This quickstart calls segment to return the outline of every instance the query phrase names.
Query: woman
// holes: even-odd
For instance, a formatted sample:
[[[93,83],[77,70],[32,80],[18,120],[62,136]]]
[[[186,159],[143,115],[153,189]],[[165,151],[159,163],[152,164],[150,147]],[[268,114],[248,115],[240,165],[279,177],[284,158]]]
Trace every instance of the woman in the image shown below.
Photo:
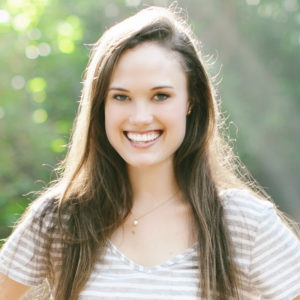
[[[300,291],[300,242],[277,215],[274,205],[262,197],[263,191],[254,192],[243,176],[237,176],[238,169],[220,134],[220,118],[212,87],[198,54],[194,41],[183,22],[166,9],[151,7],[143,10],[106,31],[95,45],[86,72],[82,97],[67,157],[62,166],[63,172],[58,182],[40,196],[31,206],[3,248],[0,256],[4,299],[19,299],[29,288],[47,282],[55,300],[76,299],[299,299]]]

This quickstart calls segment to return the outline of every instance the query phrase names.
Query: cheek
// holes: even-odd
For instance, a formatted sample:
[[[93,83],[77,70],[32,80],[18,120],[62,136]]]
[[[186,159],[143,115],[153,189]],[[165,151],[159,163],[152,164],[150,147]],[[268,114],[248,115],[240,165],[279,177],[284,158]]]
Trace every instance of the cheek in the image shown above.
[[[109,107],[105,107],[105,129],[108,140],[111,142],[112,137],[114,130],[117,124],[116,114],[114,114],[113,110]]]
[[[185,131],[187,115],[186,117],[186,108],[182,106],[181,106],[172,112],[171,110],[169,113],[170,118],[170,122],[172,122],[174,127],[177,129],[175,130]]]
[[[122,126],[126,118],[126,114],[124,109],[117,107],[113,105],[107,105],[105,108],[105,129],[107,137],[111,144],[114,145],[117,140],[122,136]]]
[[[165,120],[165,124],[168,132],[171,139],[172,143],[174,143],[174,146],[179,147],[183,140],[185,136],[186,130],[186,113],[180,109],[180,110],[176,112],[171,110],[168,114],[168,116]]]

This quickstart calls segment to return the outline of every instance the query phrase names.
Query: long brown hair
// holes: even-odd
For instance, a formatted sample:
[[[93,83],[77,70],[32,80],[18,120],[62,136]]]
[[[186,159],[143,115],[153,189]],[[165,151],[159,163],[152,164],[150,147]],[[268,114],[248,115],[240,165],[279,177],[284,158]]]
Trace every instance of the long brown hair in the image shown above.
[[[222,122],[211,81],[205,70],[198,46],[187,25],[175,14],[164,8],[149,7],[107,30],[93,47],[90,60],[86,70],[81,100],[67,156],[61,166],[62,173],[57,183],[51,187],[51,193],[56,191],[57,199],[53,204],[57,203],[57,222],[61,225],[63,238],[62,263],[58,278],[54,278],[54,272],[50,267],[49,275],[56,292],[55,300],[76,299],[89,278],[95,263],[107,245],[107,241],[114,230],[120,226],[131,210],[132,204],[132,192],[125,162],[110,144],[106,136],[104,106],[111,75],[122,54],[128,49],[145,42],[155,42],[172,51],[178,53],[184,70],[188,78],[188,89],[191,112],[187,119],[186,135],[180,147],[176,152],[174,158],[174,170],[177,183],[187,202],[191,205],[198,235],[200,292],[198,296],[207,299],[228,299],[232,297],[238,298],[239,279],[238,272],[233,259],[234,253],[223,217],[223,210],[221,200],[218,195],[218,188],[241,185],[243,181],[237,174],[238,169],[230,149],[224,141],[220,128]],[[68,214],[70,218],[62,219],[63,214]],[[43,196],[49,195],[49,189]]]

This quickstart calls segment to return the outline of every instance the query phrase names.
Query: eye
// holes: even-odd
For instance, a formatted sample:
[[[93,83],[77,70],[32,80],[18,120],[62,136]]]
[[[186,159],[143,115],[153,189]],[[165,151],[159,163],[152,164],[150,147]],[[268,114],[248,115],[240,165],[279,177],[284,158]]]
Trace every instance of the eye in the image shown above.
[[[115,94],[114,96],[113,94],[113,99],[120,101],[125,101],[129,99],[130,98],[126,95],[122,94]]]
[[[159,93],[155,95],[154,98],[154,99],[158,101],[162,101],[167,100],[170,96],[167,94],[163,93]]]

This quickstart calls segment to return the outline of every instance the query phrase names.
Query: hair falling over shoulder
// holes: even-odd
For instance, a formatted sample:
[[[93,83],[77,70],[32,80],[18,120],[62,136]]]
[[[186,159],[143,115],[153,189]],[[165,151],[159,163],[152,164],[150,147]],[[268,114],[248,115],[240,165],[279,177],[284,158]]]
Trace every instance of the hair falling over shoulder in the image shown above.
[[[188,79],[188,88],[191,111],[187,118],[186,133],[184,140],[174,157],[174,169],[178,185],[192,209],[199,242],[199,278],[200,276],[199,299],[238,299],[239,275],[233,259],[234,255],[227,229],[223,220],[223,210],[217,189],[232,187],[254,188],[247,182],[253,182],[247,174],[240,172],[239,164],[225,140],[222,129],[224,125],[214,93],[213,85],[204,67],[205,63],[201,57],[199,47],[189,28],[176,12],[166,8],[150,7],[143,10],[108,29],[93,47],[89,63],[86,69],[82,94],[77,116],[74,125],[68,153],[61,166],[61,177],[45,194],[56,191],[59,196],[58,207],[58,221],[63,234],[62,266],[58,278],[54,278],[54,273],[49,266],[49,275],[55,290],[55,300],[76,299],[90,276],[96,260],[102,253],[112,232],[122,223],[129,213],[132,206],[132,193],[125,163],[108,141],[105,131],[104,104],[110,79],[115,66],[124,51],[145,42],[154,42],[178,54]],[[62,221],[64,213],[69,215],[68,221]]]

